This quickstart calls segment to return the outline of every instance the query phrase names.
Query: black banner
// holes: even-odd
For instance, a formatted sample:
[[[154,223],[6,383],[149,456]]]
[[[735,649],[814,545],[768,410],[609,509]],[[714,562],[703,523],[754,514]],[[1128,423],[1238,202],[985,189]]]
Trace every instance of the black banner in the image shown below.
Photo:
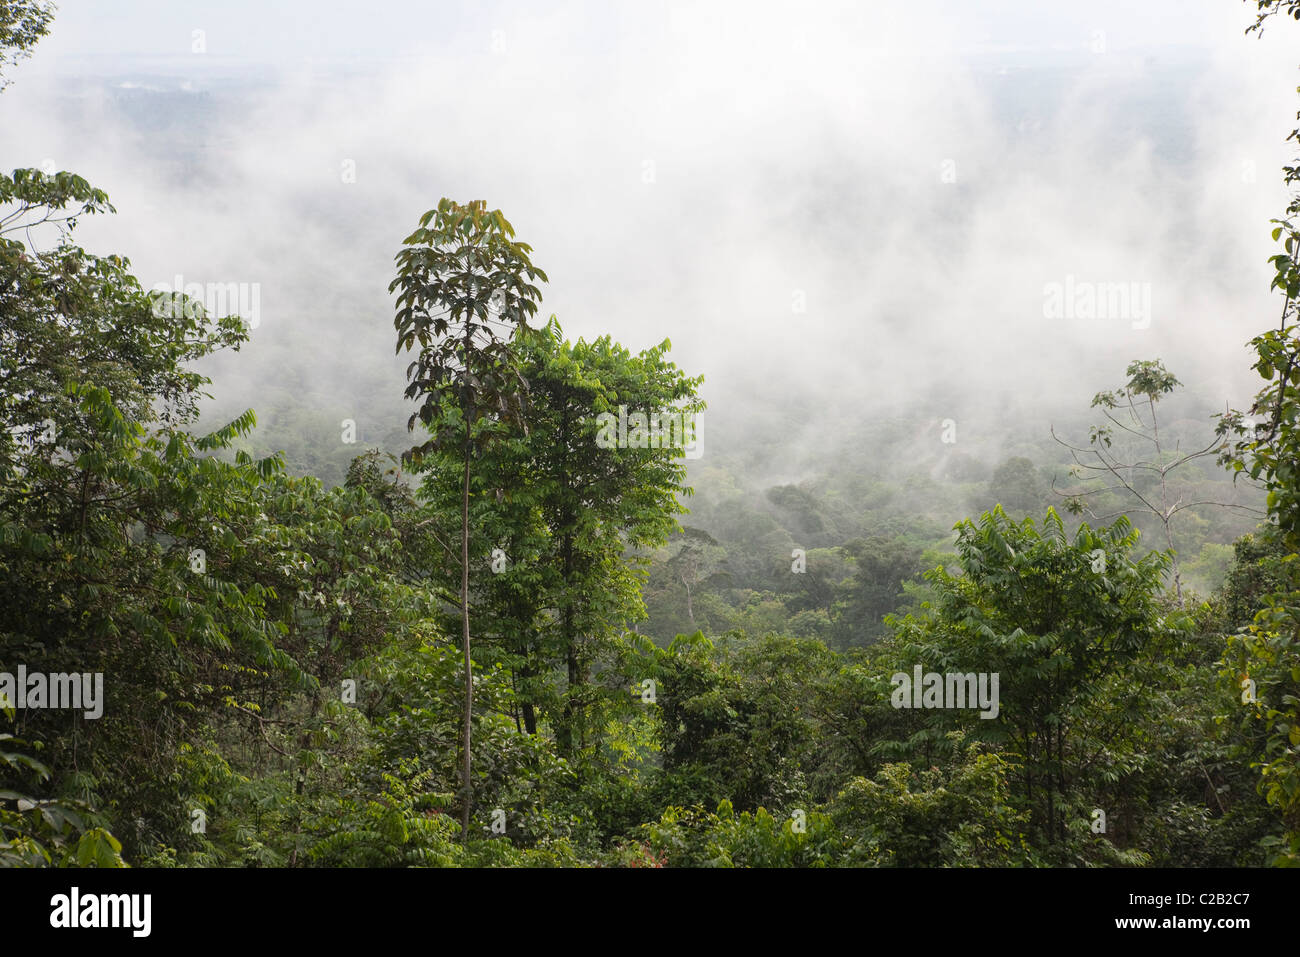
[[[1271,870],[815,870],[811,871],[617,870],[128,870],[49,870],[0,872],[0,892],[11,942],[37,936],[117,939],[125,944],[276,941],[373,944],[391,934],[432,933],[431,941],[458,938],[465,918],[491,933],[494,947],[510,938],[534,942],[552,933],[557,920],[610,943],[638,936],[667,947],[671,933],[721,935],[729,946],[785,929],[800,933],[844,922],[852,940],[967,940],[972,944],[1012,943],[1023,934],[1062,940],[1136,938],[1144,947],[1164,940],[1177,947],[1194,934],[1228,948],[1244,944],[1254,935],[1292,932],[1300,874]]]

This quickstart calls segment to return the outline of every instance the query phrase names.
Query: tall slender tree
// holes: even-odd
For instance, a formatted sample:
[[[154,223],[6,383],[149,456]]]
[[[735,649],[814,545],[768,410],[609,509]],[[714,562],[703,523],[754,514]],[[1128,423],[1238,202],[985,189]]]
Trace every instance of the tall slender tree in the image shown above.
[[[406,459],[417,461],[434,448],[459,447],[462,458],[460,589],[464,686],[462,737],[462,840],[467,840],[472,803],[471,754],[473,690],[469,604],[469,533],[470,472],[475,448],[491,437],[491,423],[519,421],[526,384],[515,368],[509,338],[499,330],[522,327],[536,311],[541,296],[533,281],[547,277],[530,262],[531,246],[514,240],[514,229],[498,209],[489,211],[482,200],[462,205],[444,197],[435,209],[426,212],[395,258],[399,271],[388,290],[396,293],[397,352],[419,346],[418,357],[408,366],[406,397],[421,403],[408,422],[408,431],[420,420],[432,437],[407,453]]]

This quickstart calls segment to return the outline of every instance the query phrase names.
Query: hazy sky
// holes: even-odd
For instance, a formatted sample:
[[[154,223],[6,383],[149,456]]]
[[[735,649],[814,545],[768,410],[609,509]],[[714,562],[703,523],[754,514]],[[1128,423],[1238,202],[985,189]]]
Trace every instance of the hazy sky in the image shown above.
[[[359,57],[385,59],[467,47],[491,48],[491,31],[500,30],[527,46],[533,33],[561,43],[549,48],[555,53],[597,54],[630,45],[662,25],[702,21],[717,29],[722,41],[764,34],[780,40],[804,31],[836,53],[846,38],[859,50],[935,53],[1087,48],[1095,30],[1103,30],[1113,51],[1152,45],[1222,46],[1226,34],[1249,23],[1246,13],[1228,0],[1092,0],[1084,5],[1031,0],[943,0],[922,4],[906,0],[874,0],[857,4],[678,2],[584,3],[424,2],[420,0],[298,0],[226,0],[222,2],[62,0],[57,26],[42,50],[46,69],[67,69],[67,61],[86,56],[188,57],[194,29],[206,30],[209,56],[279,63]]]
[[[109,191],[120,215],[86,223],[84,245],[129,254],[145,286],[173,278],[259,284],[261,319],[250,346],[223,367],[222,387],[256,397],[293,363],[308,364],[321,390],[345,390],[361,364],[390,362],[392,254],[421,214],[443,196],[484,199],[505,212],[551,278],[541,316],[556,312],[570,336],[612,334],[638,350],[669,336],[679,365],[704,375],[711,408],[752,409],[813,396],[834,417],[909,403],[960,419],[987,405],[1081,404],[1118,380],[1129,359],[1161,356],[1198,392],[1240,404],[1253,386],[1244,342],[1276,318],[1268,286],[1269,220],[1286,206],[1279,173],[1296,110],[1297,24],[1277,21],[1262,39],[1244,36],[1249,6],[1225,0],[782,3],[62,2],[52,30],[0,97],[0,147],[9,166],[50,164],[80,172]],[[1148,315],[1099,318],[1047,314],[1048,288],[1070,283],[1123,284],[1150,297]]]

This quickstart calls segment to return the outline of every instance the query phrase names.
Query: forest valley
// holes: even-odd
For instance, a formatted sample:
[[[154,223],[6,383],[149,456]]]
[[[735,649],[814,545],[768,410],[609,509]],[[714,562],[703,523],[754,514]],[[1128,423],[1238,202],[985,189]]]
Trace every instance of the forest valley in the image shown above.
[[[144,289],[124,256],[88,252],[74,241],[79,219],[115,212],[105,192],[73,173],[16,169],[0,183],[0,673],[104,676],[97,719],[74,707],[0,707],[0,864],[20,866],[1215,866],[1300,864],[1300,348],[1294,309],[1300,290],[1300,196],[1274,221],[1272,270],[1283,317],[1251,341],[1262,386],[1248,410],[1161,421],[1183,385],[1154,357],[1138,357],[1086,413],[1093,425],[1028,439],[1037,453],[988,462],[937,442],[942,466],[891,459],[900,423],[875,422],[813,478],[763,489],[743,485],[744,457],[689,461],[681,442],[598,441],[602,425],[636,411],[691,419],[703,412],[702,381],[671,362],[668,342],[634,353],[607,336],[570,341],[557,318],[538,321],[543,273],[500,210],[444,198],[395,243],[394,347],[410,360],[403,394],[414,409],[396,455],[374,447],[309,474],[303,448],[260,446],[253,409],[211,428],[198,428],[207,381],[194,363],[249,342],[249,323]],[[893,675],[959,675],[968,689],[966,707],[895,707]],[[5,54],[26,54],[46,30],[48,7],[18,2],[0,29]],[[1300,0],[1259,0],[1259,28],[1273,13],[1300,20]],[[902,509],[900,492],[926,488],[925,509]]]

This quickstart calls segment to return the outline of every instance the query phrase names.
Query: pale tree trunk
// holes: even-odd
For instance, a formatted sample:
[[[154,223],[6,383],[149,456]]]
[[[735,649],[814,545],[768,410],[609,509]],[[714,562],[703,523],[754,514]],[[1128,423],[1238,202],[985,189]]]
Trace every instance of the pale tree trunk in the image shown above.
[[[462,739],[462,792],[461,835],[463,843],[467,843],[471,813],[472,797],[471,758],[473,691],[472,678],[472,664],[470,648],[469,599],[469,517],[470,469],[472,442],[472,414],[467,407],[465,418],[465,438],[462,501],[462,578],[461,582],[462,640],[464,667],[464,705]],[[470,335],[467,327],[465,350],[466,372],[468,376],[468,362],[470,347]]]

